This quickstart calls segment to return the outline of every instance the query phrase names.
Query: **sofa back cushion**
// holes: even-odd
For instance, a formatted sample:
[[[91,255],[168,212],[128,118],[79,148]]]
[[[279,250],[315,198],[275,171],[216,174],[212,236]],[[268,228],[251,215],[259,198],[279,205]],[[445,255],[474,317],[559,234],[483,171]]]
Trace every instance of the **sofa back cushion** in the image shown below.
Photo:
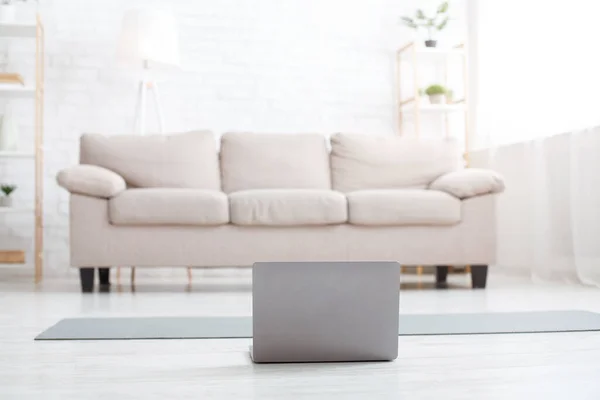
[[[212,190],[220,190],[220,180],[217,149],[215,139],[212,133],[203,131],[164,135],[149,135],[145,136],[131,135],[106,136],[98,134],[83,134],[80,143],[80,160],[82,164],[96,165],[111,170],[124,178],[129,187],[146,188],[190,188]]]
[[[329,164],[329,157],[326,145],[326,139],[323,135],[315,134],[267,134],[245,133],[227,133],[222,136],[221,145],[221,169],[223,190],[228,193],[242,190],[263,189],[330,189],[331,183]]]
[[[460,163],[460,153],[457,142],[452,139],[425,139],[413,137],[385,135],[336,134],[331,139],[331,158],[332,180],[333,189],[344,192],[366,189],[424,188],[436,178],[459,167]]]

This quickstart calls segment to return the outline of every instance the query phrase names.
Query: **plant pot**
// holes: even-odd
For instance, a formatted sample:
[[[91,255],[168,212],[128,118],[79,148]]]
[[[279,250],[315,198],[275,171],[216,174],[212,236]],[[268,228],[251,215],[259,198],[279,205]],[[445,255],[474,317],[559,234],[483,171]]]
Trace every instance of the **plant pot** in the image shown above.
[[[12,197],[8,196],[4,196],[0,197],[0,207],[12,207],[13,202],[12,201]]]
[[[441,104],[445,103],[446,99],[446,98],[445,94],[435,94],[433,95],[429,95],[429,102],[432,104]]]
[[[436,47],[437,41],[435,40],[426,40],[425,42],[425,46],[431,48],[432,48]]]
[[[16,6],[13,4],[0,4],[0,23],[14,23],[16,18]]]

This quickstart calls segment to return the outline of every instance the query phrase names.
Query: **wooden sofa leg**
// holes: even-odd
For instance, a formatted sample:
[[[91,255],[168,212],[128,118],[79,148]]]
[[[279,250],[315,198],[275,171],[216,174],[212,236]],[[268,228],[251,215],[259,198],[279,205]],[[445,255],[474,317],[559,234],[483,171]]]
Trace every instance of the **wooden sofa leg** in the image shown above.
[[[93,292],[94,282],[95,268],[89,268],[79,268],[81,287],[82,292],[86,293]]]
[[[449,268],[448,266],[436,266],[436,288],[446,288],[447,286],[447,279]]]
[[[110,269],[108,268],[98,268],[99,283],[103,286],[107,286],[110,285]]]
[[[486,287],[488,269],[488,265],[471,265],[471,273],[472,287],[473,289],[484,288]]]

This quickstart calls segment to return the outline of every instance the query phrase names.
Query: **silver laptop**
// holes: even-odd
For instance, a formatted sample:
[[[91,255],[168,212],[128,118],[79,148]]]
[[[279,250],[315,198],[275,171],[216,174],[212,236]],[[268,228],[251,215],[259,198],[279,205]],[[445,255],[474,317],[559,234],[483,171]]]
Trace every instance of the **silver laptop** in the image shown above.
[[[378,361],[392,361],[398,356],[398,332],[400,265],[395,262],[260,262],[253,265],[253,342],[250,355],[255,363],[311,362]]]

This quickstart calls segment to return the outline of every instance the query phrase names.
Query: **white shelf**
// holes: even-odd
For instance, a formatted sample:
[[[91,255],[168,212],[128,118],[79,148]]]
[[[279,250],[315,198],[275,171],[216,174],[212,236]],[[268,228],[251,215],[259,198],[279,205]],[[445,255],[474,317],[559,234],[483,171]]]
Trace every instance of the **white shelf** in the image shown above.
[[[34,158],[36,153],[32,152],[14,151],[0,151],[0,159],[5,158]]]
[[[25,98],[33,98],[35,95],[35,88],[27,86],[22,86],[18,84],[0,84],[0,97]]]
[[[451,112],[464,111],[465,109],[464,104],[436,104],[424,103],[419,106],[420,110],[424,111],[437,112]]]
[[[419,48],[419,46],[416,50],[417,55],[432,56],[461,56],[465,54],[463,48],[429,48],[425,47]]]
[[[36,34],[37,28],[35,23],[30,24],[18,23],[6,24],[2,23],[0,26],[0,37],[23,38],[35,38]]]
[[[465,52],[462,47],[458,48],[430,48],[422,46],[417,46],[414,50],[416,56],[420,58],[447,59],[447,57],[460,56],[464,56]],[[399,55],[402,60],[408,61],[412,59],[413,54],[413,50],[410,48],[404,48],[399,51]]]
[[[421,99],[418,107],[420,111],[433,112],[452,112],[463,111],[465,110],[465,106],[464,102],[462,103],[446,104],[431,104],[426,97]],[[401,107],[401,111],[413,112],[416,106],[415,102],[412,98],[408,102]]]
[[[34,208],[30,207],[0,207],[0,215],[5,214],[13,214],[28,213],[32,213],[34,212]]]

